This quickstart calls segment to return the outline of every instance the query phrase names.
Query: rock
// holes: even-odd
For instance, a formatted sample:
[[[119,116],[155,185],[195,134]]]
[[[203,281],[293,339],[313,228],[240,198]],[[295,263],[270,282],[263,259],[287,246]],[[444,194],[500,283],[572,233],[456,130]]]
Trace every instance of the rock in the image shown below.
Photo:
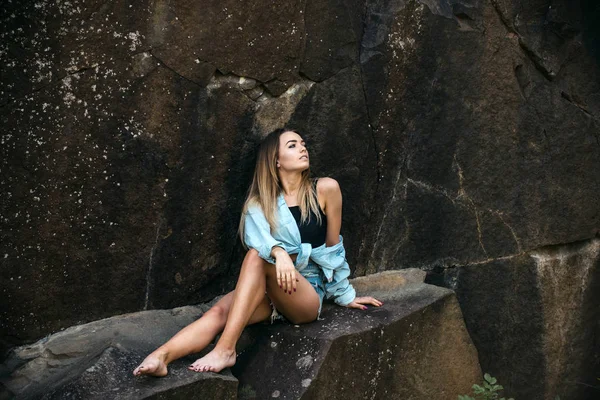
[[[15,349],[5,365],[1,381],[5,391],[23,399],[91,398],[140,399],[153,398],[176,399],[192,395],[213,398],[258,397],[304,398],[343,397],[355,392],[365,396],[403,395],[421,391],[423,396],[447,398],[468,392],[470,385],[481,378],[476,351],[469,339],[455,297],[450,290],[422,283],[424,272],[417,270],[384,272],[351,281],[361,295],[376,295],[386,305],[363,312],[326,304],[321,320],[301,326],[288,324],[256,325],[248,328],[238,346],[239,357],[235,369],[243,383],[238,392],[238,382],[227,369],[220,374],[193,373],[186,368],[197,356],[191,355],[170,365],[167,378],[133,377],[132,372],[145,356],[184,326],[198,318],[211,305],[191,306],[171,310],[149,311],[124,315],[73,327],[31,345]]]
[[[307,0],[305,11],[305,50],[299,73],[314,81],[320,82],[333,76],[341,70],[358,63],[358,50],[362,33],[362,18],[365,6],[357,0],[348,1],[338,0]]]
[[[555,54],[578,54],[582,58],[576,63],[565,60],[565,70],[550,82],[529,52],[520,45],[520,36],[497,15],[507,12],[521,13],[520,3],[508,0],[495,2],[457,1],[449,8],[448,3],[435,1],[371,2],[367,10],[367,24],[362,43],[361,66],[368,108],[379,158],[380,181],[373,199],[370,231],[361,236],[371,238],[358,255],[359,272],[375,272],[382,265],[430,269],[438,265],[466,264],[510,255],[551,244],[573,242],[594,237],[600,224],[597,208],[584,206],[595,200],[600,184],[596,172],[600,166],[598,113],[583,105],[595,102],[576,76],[589,76],[594,88],[600,69],[576,36],[566,38],[570,51],[562,47],[563,39],[545,42],[545,49]],[[537,4],[526,7],[525,21],[533,20],[547,9]],[[484,32],[464,29],[464,23],[482,27]],[[544,25],[543,32],[524,32],[540,38],[551,27]],[[564,18],[577,19],[577,12],[560,13]],[[552,10],[567,2],[546,2]],[[568,4],[569,11],[579,8],[573,3]],[[580,34],[593,36],[594,32],[588,30]],[[577,91],[575,98],[568,94]]]
[[[168,376],[160,379],[152,377],[134,377],[131,372],[147,355],[183,327],[197,319],[209,306],[190,306],[169,310],[148,311],[124,315],[69,328],[42,340],[33,345],[15,349],[3,366],[1,382],[4,389],[4,396],[16,395],[20,399],[54,399],[75,398],[98,399],[175,399],[186,398],[197,393],[203,393],[209,398],[235,399],[237,395],[237,381],[228,370],[220,374],[200,374],[189,371],[186,367],[198,357],[193,355],[170,364]]]
[[[600,188],[600,37],[597,27],[600,10],[596,1],[438,0],[313,0],[282,5],[267,1],[205,1],[202,8],[188,0],[107,3],[99,0],[59,2],[12,2],[0,11],[0,121],[3,128],[0,140],[0,226],[0,353],[74,325],[123,313],[200,303],[233,289],[244,252],[236,236],[240,210],[249,183],[258,141],[266,132],[282,125],[294,126],[309,140],[313,174],[338,179],[344,197],[343,230],[350,267],[357,276],[393,269],[419,268],[425,271],[457,271],[532,254],[555,245],[569,247],[598,236],[600,221],[596,198]],[[574,345],[574,353],[589,351],[592,327]],[[462,284],[465,290],[483,280],[506,278],[490,271]],[[550,346],[541,358],[553,364],[560,351]],[[528,282],[528,263],[515,265],[526,270],[515,276]],[[524,306],[514,320],[526,320],[531,312]],[[493,297],[484,297],[483,309],[498,304]],[[480,351],[488,369],[498,370],[491,359]],[[557,372],[539,379],[556,379]]]
[[[476,350],[469,338],[454,294],[449,290],[421,283],[414,271],[391,271],[358,279],[359,295],[377,295],[385,304],[380,308],[371,307],[368,311],[352,310],[328,304],[324,308],[321,320],[302,326],[283,324],[249,327],[248,331],[257,343],[240,354],[233,371],[240,381],[240,398],[324,399],[371,398],[456,399],[457,395],[469,393],[473,383],[481,381],[481,373]]]
[[[71,325],[120,313],[151,308],[172,308],[174,299],[179,305],[206,301],[224,291],[223,286],[232,286],[236,278],[217,266],[226,264],[241,247],[234,247],[242,202],[253,163],[253,143],[245,140],[250,134],[250,116],[256,104],[242,93],[227,85],[217,84],[202,88],[161,65],[148,53],[73,75],[32,95],[39,103],[23,100],[1,116],[9,128],[4,132],[16,139],[4,149],[12,149],[3,158],[7,179],[2,181],[3,189],[11,197],[4,203],[5,223],[14,227],[2,230],[2,285],[6,306],[0,310],[0,340],[3,350],[12,345],[33,340]],[[35,170],[48,172],[35,188],[24,189]],[[39,128],[21,136],[22,123],[34,115]],[[219,135],[201,133],[211,128],[203,123],[200,130],[193,128],[199,120],[218,126]],[[171,91],[185,91],[188,101],[171,103]],[[225,156],[234,147],[242,148],[233,159]],[[207,178],[218,171],[223,174],[219,182]],[[168,291],[172,296],[154,295],[156,288]],[[38,291],[33,295],[22,282],[34,285]],[[183,212],[197,207],[208,212]],[[22,201],[30,201],[25,213]],[[131,117],[122,120],[123,113],[131,113]],[[26,144],[35,139],[35,149]],[[71,131],[88,133],[70,136]],[[206,241],[202,247],[189,246]],[[124,71],[117,76],[110,71]]]
[[[600,334],[600,251],[600,238],[567,245],[550,246],[516,256],[477,264],[460,266],[442,271],[428,278],[430,282],[441,278],[444,282],[436,282],[455,289],[469,332],[478,351],[482,369],[496,377],[505,388],[505,394],[530,399],[590,399],[596,397],[597,372],[600,368],[600,348],[594,337]]]
[[[42,399],[57,399],[74,398],[97,399],[182,399],[193,398],[199,394],[206,398],[215,399],[237,399],[237,380],[227,371],[221,374],[207,373],[192,373],[186,368],[194,359],[186,358],[172,364],[169,374],[165,378],[133,377],[131,371],[136,366],[135,355],[110,347],[105,350],[96,362],[73,381],[44,395]]]
[[[371,296],[376,298],[383,297],[389,298],[396,293],[396,288],[409,284],[424,283],[427,272],[414,268],[412,269],[406,269],[399,271],[384,271],[379,273],[352,279],[352,285],[358,293],[367,293]]]

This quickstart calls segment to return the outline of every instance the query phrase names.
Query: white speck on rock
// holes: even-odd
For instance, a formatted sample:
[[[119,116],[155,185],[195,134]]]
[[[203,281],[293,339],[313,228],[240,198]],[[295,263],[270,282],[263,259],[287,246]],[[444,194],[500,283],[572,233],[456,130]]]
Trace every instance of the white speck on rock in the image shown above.
[[[127,34],[127,38],[132,41],[131,42],[129,47],[130,51],[135,51],[137,47],[141,45],[141,41],[140,38],[142,36],[139,32],[139,31],[134,32],[130,32]]]
[[[311,367],[313,363],[313,359],[311,355],[307,355],[305,356],[300,358],[296,363],[296,367],[300,369],[308,369]]]
[[[274,398],[278,398],[280,396],[280,392],[279,390],[275,390],[272,394],[271,396]]]
[[[306,388],[306,387],[310,386],[310,385],[312,381],[312,379],[308,378],[303,380],[302,379],[301,385]]]

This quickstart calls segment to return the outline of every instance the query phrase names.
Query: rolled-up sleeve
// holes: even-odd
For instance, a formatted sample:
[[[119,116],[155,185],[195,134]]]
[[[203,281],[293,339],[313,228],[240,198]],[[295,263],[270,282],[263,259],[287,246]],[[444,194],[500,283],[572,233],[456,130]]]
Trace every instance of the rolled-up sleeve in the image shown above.
[[[322,246],[313,250],[313,260],[319,264],[323,270],[326,278],[325,284],[326,294],[328,299],[333,299],[335,303],[342,306],[346,306],[352,302],[356,296],[356,291],[350,283],[348,278],[351,272],[345,256],[345,250],[342,236],[340,234],[338,243],[330,247]]]
[[[260,257],[271,264],[275,264],[275,260],[271,255],[271,251],[274,246],[283,247],[283,243],[273,238],[269,225],[262,211],[257,207],[250,207],[244,216],[244,242],[247,247],[257,250]]]
[[[350,269],[346,261],[342,266],[334,271],[332,280],[325,283],[327,298],[333,299],[335,303],[341,306],[346,306],[354,300],[356,296],[356,292],[352,285],[349,283]]]

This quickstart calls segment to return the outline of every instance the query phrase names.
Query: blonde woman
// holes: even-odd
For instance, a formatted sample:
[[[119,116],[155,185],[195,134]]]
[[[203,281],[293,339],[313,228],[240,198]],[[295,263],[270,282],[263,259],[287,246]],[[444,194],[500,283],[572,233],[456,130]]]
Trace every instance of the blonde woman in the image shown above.
[[[189,366],[191,370],[199,372],[218,372],[235,364],[236,358],[235,346],[243,330],[247,325],[278,318],[286,319],[295,324],[304,324],[319,318],[324,297],[332,299],[337,305],[366,310],[366,305],[381,306],[381,302],[371,297],[358,297],[348,281],[350,270],[347,263],[340,230],[342,217],[342,197],[338,183],[332,178],[310,179],[309,156],[304,140],[296,131],[285,129],[278,129],[269,134],[260,145],[254,176],[243,210],[240,226],[241,241],[249,249],[243,262],[236,288],[221,299],[199,319],[181,330],[167,342],[150,354],[134,371],[134,375],[165,376],[169,363],[181,357],[202,351],[221,331],[221,336],[212,351]]]

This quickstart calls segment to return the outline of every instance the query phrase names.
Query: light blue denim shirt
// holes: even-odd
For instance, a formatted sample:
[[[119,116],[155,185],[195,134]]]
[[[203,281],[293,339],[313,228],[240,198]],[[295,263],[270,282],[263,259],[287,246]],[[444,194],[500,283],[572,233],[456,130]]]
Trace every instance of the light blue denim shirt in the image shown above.
[[[275,265],[275,261],[271,255],[271,251],[274,246],[282,247],[288,254],[298,254],[296,261],[296,268],[300,273],[307,265],[310,258],[321,267],[327,280],[325,283],[327,299],[333,299],[337,305],[346,306],[356,298],[356,292],[348,280],[350,273],[350,269],[346,260],[342,236],[339,237],[340,241],[336,245],[329,247],[324,244],[313,249],[309,243],[302,243],[299,230],[296,222],[285,201],[284,197],[280,194],[277,200],[277,228],[273,234],[260,205],[251,205],[244,216],[244,241],[247,247],[257,250],[261,258]]]

